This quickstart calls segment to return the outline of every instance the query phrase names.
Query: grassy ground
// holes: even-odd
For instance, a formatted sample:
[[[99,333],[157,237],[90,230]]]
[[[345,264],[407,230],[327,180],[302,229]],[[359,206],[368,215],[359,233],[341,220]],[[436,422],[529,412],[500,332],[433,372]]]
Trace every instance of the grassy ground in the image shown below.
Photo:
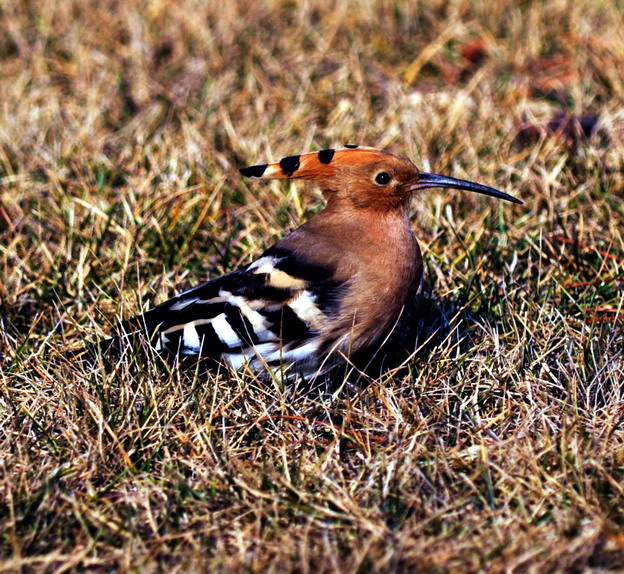
[[[289,1],[244,2],[68,0],[2,0],[0,12],[0,571],[368,571],[501,572],[614,571],[624,569],[624,188],[624,21],[618,0],[533,2]],[[301,185],[241,181],[236,167],[351,142],[404,152],[425,169],[494,185],[524,199],[523,207],[456,192],[428,191],[415,202],[413,221],[425,254],[429,297],[421,307],[436,312],[440,328],[433,342],[409,361],[410,369],[323,397],[260,384],[248,376],[200,377],[122,362],[112,373],[59,362],[64,350],[104,336],[112,324],[201,281],[242,265],[321,207],[320,194]]]

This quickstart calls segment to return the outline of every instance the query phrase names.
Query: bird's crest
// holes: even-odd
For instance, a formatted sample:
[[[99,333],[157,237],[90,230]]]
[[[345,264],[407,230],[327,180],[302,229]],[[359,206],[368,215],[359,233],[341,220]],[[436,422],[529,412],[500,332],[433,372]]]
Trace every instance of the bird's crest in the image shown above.
[[[421,172],[408,158],[376,148],[348,145],[343,148],[325,150],[287,157],[275,162],[251,166],[240,169],[241,175],[261,179],[279,179],[296,178],[313,180],[325,191],[339,192],[340,197],[349,199],[351,205],[361,208],[371,208],[378,211],[386,211],[405,208],[414,192],[429,188],[448,188],[474,192],[516,203],[523,203],[516,198],[493,188],[472,182],[436,174]]]
[[[321,179],[335,175],[337,168],[341,166],[352,166],[364,164],[376,159],[384,159],[389,153],[375,148],[353,145],[347,145],[343,148],[333,149],[327,149],[315,152],[286,157],[274,162],[246,167],[239,169],[242,175],[253,178],[272,179],[298,178],[305,179]]]

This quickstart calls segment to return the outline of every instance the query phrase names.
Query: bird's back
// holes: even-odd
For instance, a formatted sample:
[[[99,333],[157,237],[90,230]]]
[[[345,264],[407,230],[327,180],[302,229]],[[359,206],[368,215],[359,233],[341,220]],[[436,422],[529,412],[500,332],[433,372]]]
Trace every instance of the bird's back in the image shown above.
[[[122,324],[123,333],[134,336],[138,332],[144,333],[156,351],[173,356],[181,355],[220,359],[236,370],[247,362],[254,371],[261,371],[267,368],[294,371],[306,375],[317,372],[321,366],[320,361],[324,346],[328,343],[324,334],[325,327],[339,307],[348,282],[334,280],[331,267],[308,264],[291,251],[281,248],[279,243],[250,265],[192,289]],[[333,365],[335,361],[328,361],[327,368]]]
[[[370,238],[353,237],[338,230],[332,234],[324,222],[313,219],[283,239],[251,264],[192,289],[122,324],[123,331],[128,334],[145,333],[155,350],[174,356],[178,355],[220,359],[236,370],[246,363],[255,371],[271,369],[307,377],[325,372],[358,351],[363,344],[369,348],[387,335],[406,300],[414,291],[420,276],[418,252],[412,253],[409,269],[402,269],[402,281],[392,276],[396,265],[404,260],[405,240],[390,243],[394,249],[372,245]],[[370,253],[377,254],[380,265],[376,266],[368,260]],[[406,244],[417,251],[417,243],[409,236]],[[367,249],[355,249],[353,241],[364,245]],[[372,231],[359,225],[361,235]],[[382,262],[393,267],[384,270]],[[401,249],[400,257],[394,252]]]

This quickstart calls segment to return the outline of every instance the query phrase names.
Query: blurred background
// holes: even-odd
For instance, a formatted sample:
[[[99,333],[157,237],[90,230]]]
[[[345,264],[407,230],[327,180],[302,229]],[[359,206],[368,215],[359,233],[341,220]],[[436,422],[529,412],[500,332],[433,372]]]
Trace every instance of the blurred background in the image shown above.
[[[2,5],[0,45],[2,80],[2,171],[7,175],[67,168],[67,175],[94,171],[79,154],[83,152],[118,171],[127,170],[133,153],[159,150],[171,142],[177,151],[167,155],[192,171],[232,165],[352,140],[401,150],[418,160],[466,163],[507,159],[497,175],[510,171],[525,158],[511,145],[525,122],[546,123],[561,114],[576,116],[605,113],[605,129],[612,130],[623,95],[621,10],[617,2],[484,2],[340,1],[332,2],[265,0],[260,2],[162,1],[93,2],[78,0],[49,3],[6,0]],[[588,133],[597,126],[591,122],[583,127]]]

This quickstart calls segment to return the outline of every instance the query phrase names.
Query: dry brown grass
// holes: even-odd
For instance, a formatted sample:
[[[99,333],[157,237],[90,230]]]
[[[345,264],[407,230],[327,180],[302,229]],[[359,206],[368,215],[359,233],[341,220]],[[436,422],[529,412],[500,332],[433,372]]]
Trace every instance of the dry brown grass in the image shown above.
[[[1,571],[371,571],[500,572],[613,571],[624,568],[624,234],[624,108],[624,21],[618,0],[530,2],[303,1],[221,2],[4,0],[0,4],[0,536]],[[345,386],[332,395],[306,395],[296,389],[264,386],[246,376],[193,376],[123,362],[111,373],[56,362],[64,349],[105,335],[111,324],[177,292],[244,263],[320,207],[319,195],[296,184],[249,184],[238,177],[235,167],[348,142],[385,147],[408,155],[425,168],[498,186],[525,199],[517,208],[466,194],[431,191],[418,199],[413,220],[424,248],[433,307],[447,322],[432,344],[410,362],[409,373],[389,374],[362,387]],[[559,112],[600,117],[599,132],[588,139],[572,129],[550,134],[543,126]]]

